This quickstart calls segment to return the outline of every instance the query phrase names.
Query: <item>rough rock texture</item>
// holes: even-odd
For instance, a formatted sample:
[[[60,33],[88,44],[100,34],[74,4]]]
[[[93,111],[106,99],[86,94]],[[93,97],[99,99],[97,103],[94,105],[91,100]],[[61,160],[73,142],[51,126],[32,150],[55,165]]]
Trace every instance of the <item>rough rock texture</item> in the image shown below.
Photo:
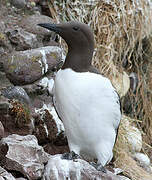
[[[0,120],[0,141],[4,136],[4,128],[2,122]]]
[[[21,27],[27,31],[34,34],[38,35],[40,37],[46,38],[50,38],[54,40],[56,36],[57,35],[53,32],[41,27],[36,24],[38,24],[43,22],[44,23],[53,23],[53,19],[50,18],[50,17],[43,15],[32,15],[30,16],[24,17],[19,23],[20,27]]]
[[[21,173],[26,177],[29,179],[37,179],[41,177],[44,170],[44,162],[45,164],[48,160],[49,155],[45,152],[44,151],[42,147],[38,145],[37,140],[34,135],[20,136],[14,134],[2,139],[0,143],[0,161],[1,165],[2,165],[9,170],[12,170],[17,171]]]
[[[12,84],[12,82],[11,84],[8,78],[7,78],[5,73],[3,72],[1,72],[0,70],[0,89],[2,89],[4,87],[11,86]],[[0,64],[2,65],[2,71],[3,71],[3,65],[2,64],[4,63]],[[1,62],[0,61],[0,63],[1,63]]]
[[[59,47],[49,46],[47,47],[46,47],[35,49],[24,51],[17,52],[10,56],[9,56],[7,61],[4,61],[4,68],[8,79],[15,85],[22,85],[29,84],[39,79],[46,73],[52,71],[55,66],[62,60],[62,52],[60,48]]]
[[[26,0],[12,0],[10,1],[13,6],[16,6],[14,7],[21,9],[19,8],[24,8],[26,5]]]
[[[54,108],[51,104],[46,105],[45,103],[42,108],[38,109],[35,109],[35,113],[40,116],[35,117],[35,135],[38,139],[39,143],[54,142],[55,142],[61,145],[61,143],[66,142],[64,135],[64,127],[62,122],[58,117]]]
[[[36,35],[28,32],[21,28],[17,28],[13,30],[12,29],[7,32],[8,37],[11,42],[14,46],[17,51],[21,51],[34,48],[37,48],[44,45],[38,41]]]
[[[55,156],[51,156],[45,168],[44,177],[43,175],[43,180],[56,180],[63,179],[76,180],[80,180],[80,179],[84,180],[93,179],[112,180],[120,180],[118,177],[109,171],[106,172],[108,173],[105,173],[98,171],[92,166],[87,162],[83,160],[79,159],[75,160],[76,161],[69,160],[65,160],[61,159],[61,155],[53,155]]]
[[[2,95],[7,98],[10,99],[16,99],[23,103],[28,104],[30,104],[30,99],[28,95],[25,90],[21,87],[17,86],[10,86],[6,88],[1,91]]]
[[[10,107],[10,102],[9,104],[8,99],[1,95],[0,96],[0,116],[5,115],[7,115]],[[1,93],[1,92],[0,91],[0,93]]]
[[[1,95],[0,96],[0,120],[2,123],[4,127],[4,132],[5,130],[4,137],[5,137],[13,133],[20,134],[20,135],[24,135],[31,134],[32,133],[34,128],[33,125],[32,118],[30,110],[30,107],[26,104],[24,104],[15,99],[11,100]],[[21,95],[20,97],[22,97]]]
[[[4,169],[1,167],[0,168],[0,180],[16,180],[13,176]]]

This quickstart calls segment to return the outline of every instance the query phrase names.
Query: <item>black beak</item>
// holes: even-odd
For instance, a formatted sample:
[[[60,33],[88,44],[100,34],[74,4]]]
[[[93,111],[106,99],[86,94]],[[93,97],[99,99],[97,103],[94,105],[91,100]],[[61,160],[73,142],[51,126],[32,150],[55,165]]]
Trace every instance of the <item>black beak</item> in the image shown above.
[[[57,25],[56,24],[44,23],[39,23],[41,24],[36,24],[51,31],[53,31],[57,33],[61,32],[61,28]]]

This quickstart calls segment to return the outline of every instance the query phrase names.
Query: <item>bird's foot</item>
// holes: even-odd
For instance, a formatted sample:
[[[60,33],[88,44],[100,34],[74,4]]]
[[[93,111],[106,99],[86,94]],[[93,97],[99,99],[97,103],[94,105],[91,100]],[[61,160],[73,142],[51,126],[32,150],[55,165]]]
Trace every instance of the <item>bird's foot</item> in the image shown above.
[[[61,159],[71,160],[80,159],[81,157],[73,151],[69,152],[71,153],[66,153],[62,154]]]
[[[104,166],[101,165],[103,164],[99,163],[91,162],[90,164],[98,171],[103,171],[101,172],[106,173],[107,171]]]

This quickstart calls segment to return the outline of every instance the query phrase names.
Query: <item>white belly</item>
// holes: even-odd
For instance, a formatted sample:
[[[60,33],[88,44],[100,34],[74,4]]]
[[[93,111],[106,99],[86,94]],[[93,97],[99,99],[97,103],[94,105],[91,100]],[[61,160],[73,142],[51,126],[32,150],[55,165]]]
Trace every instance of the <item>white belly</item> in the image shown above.
[[[109,80],[100,75],[92,73],[87,72],[83,73],[79,73],[75,72],[70,69],[66,69],[64,70],[60,70],[57,74],[55,80],[54,96],[55,98],[55,105],[60,116],[64,124],[69,145],[70,149],[74,151],[79,154],[84,153],[88,155],[97,158],[104,165],[111,160],[112,156],[112,151],[115,140],[116,134],[116,130],[119,124],[121,116],[119,103],[117,103],[118,99],[118,96],[111,84]]]

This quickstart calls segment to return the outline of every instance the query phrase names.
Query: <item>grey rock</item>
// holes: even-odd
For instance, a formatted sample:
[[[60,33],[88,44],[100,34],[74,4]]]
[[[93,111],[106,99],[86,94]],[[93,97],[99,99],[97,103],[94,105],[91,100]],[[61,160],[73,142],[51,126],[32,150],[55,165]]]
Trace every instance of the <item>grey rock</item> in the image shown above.
[[[6,29],[4,21],[2,19],[0,22],[0,32],[3,33],[5,32],[5,27]]]
[[[0,168],[0,180],[17,180],[10,174],[12,173],[8,173],[6,170],[1,167]]]
[[[11,86],[9,87],[8,87],[2,90],[1,92],[3,96],[9,99],[16,99],[20,101],[18,102],[27,103],[25,104],[30,104],[30,99],[28,95],[25,90],[21,87],[17,86]]]
[[[30,33],[21,28],[19,28],[12,30],[12,29],[7,32],[8,37],[11,42],[15,45],[15,49],[18,51],[21,51],[29,49],[36,48],[42,46],[42,43],[39,43],[35,34]]]
[[[15,52],[15,53],[8,57],[6,61],[4,63],[4,69],[7,77],[10,81],[12,83],[15,85],[23,85],[32,83],[39,79],[45,74],[53,71],[56,66],[62,61],[62,51],[59,47],[53,46],[48,46],[46,47],[40,48],[24,51]]]
[[[80,180],[80,179],[87,180],[93,179],[112,180],[120,180],[118,177],[109,171],[107,169],[107,173],[104,173],[100,171],[98,171],[92,166],[87,162],[81,159],[78,159],[74,161],[70,160],[65,160],[61,159],[61,155],[58,154],[58,155],[51,156],[45,168],[45,171],[43,176],[43,180],[51,180],[65,179]]]
[[[14,134],[2,139],[0,143],[0,152],[1,150],[0,162],[3,166],[9,170],[12,170],[17,171],[21,173],[26,177],[31,180],[38,179],[42,176],[44,169],[44,162],[45,164],[48,160],[49,156],[47,153],[45,153],[42,147],[38,145],[36,137],[32,135],[23,136],[19,136],[19,135]],[[3,151],[3,155],[2,153]]]
[[[6,98],[1,95],[0,96],[0,115],[7,115],[9,111],[10,105],[10,103],[9,103],[7,98]],[[1,92],[0,91],[0,93],[1,93]]]
[[[0,141],[4,136],[4,128],[2,123],[1,122],[0,120]]]
[[[27,31],[31,33],[36,34],[40,39],[49,38],[54,40],[56,36],[57,35],[53,32],[39,26],[36,24],[43,23],[49,23],[47,22],[51,23],[52,22],[53,24],[53,19],[50,18],[50,17],[43,15],[30,15],[32,16],[28,16],[22,19],[20,23],[19,22],[20,27],[21,27]]]
[[[26,0],[11,0],[10,3],[15,7],[21,9],[25,7],[26,5]]]
[[[8,78],[6,76],[5,72],[2,72],[0,71],[0,90],[5,87],[11,86],[12,85]],[[3,68],[3,64],[1,68],[0,66],[0,70],[4,71],[2,70],[5,70]]]

